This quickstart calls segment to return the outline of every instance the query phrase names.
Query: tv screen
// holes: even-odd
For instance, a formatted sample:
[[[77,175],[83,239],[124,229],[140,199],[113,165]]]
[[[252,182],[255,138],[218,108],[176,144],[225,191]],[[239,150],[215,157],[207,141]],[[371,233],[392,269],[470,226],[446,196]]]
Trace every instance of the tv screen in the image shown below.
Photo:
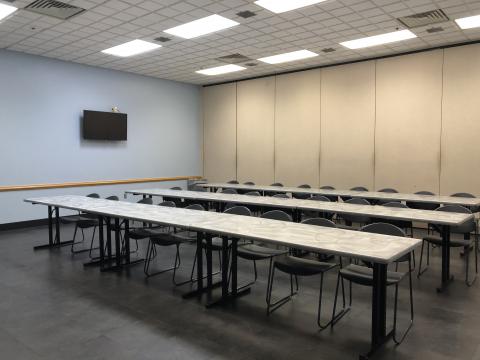
[[[127,140],[127,114],[121,113],[105,112],[86,110],[84,110],[83,119],[83,138],[87,140],[111,140],[118,141]]]

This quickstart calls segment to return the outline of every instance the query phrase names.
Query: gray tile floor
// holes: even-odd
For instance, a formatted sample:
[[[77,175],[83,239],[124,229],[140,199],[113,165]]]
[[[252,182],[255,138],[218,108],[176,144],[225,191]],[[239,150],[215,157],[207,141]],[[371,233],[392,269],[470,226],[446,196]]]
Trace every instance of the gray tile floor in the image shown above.
[[[181,294],[189,287],[173,288],[169,273],[145,281],[141,265],[119,274],[101,273],[95,268],[84,269],[82,264],[88,257],[84,254],[72,257],[68,249],[34,252],[31,246],[45,242],[47,234],[45,227],[0,232],[0,359],[182,359],[330,359],[356,359],[359,354],[368,348],[370,329],[370,292],[368,288],[354,287],[354,302],[352,311],[336,325],[333,331],[319,332],[316,326],[318,279],[305,279],[300,281],[300,295],[269,317],[265,315],[266,266],[259,266],[260,278],[250,295],[241,299],[233,306],[206,310],[201,302],[194,300],[183,300]],[[405,341],[399,348],[390,344],[374,358],[379,359],[480,359],[480,315],[479,311],[480,281],[469,289],[463,284],[463,263],[457,251],[452,252],[452,271],[457,277],[446,294],[437,294],[435,290],[440,274],[439,249],[434,249],[430,270],[420,280],[414,279],[415,301],[415,326]],[[405,282],[400,291],[400,327],[406,326],[408,303],[408,288]],[[190,245],[182,248],[182,269],[180,275],[186,278],[190,271],[194,250]],[[326,278],[325,307],[330,312],[336,276],[330,273]],[[252,276],[251,264],[240,262],[240,279],[246,281]],[[288,290],[287,278],[279,276],[275,287],[277,295]],[[168,249],[157,258],[160,264],[170,265],[173,253]],[[64,240],[71,236],[74,228],[66,226],[61,229]],[[144,244],[140,244],[140,255],[144,254]],[[394,296],[390,289],[389,300]]]

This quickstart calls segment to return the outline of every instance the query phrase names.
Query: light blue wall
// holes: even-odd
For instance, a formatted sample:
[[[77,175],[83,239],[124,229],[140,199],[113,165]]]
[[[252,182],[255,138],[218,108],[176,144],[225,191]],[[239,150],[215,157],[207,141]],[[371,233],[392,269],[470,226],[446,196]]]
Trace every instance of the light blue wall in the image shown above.
[[[196,86],[60,61],[8,51],[0,49],[0,185],[9,185],[43,183],[58,183],[70,181],[86,181],[151,177],[163,177],[201,174],[201,145],[202,133],[200,88]],[[45,209],[21,203],[26,196],[40,196],[59,193],[82,194],[95,190],[105,195],[116,193],[121,194],[124,189],[158,186],[162,184],[145,184],[108,187],[70,189],[28,192],[0,193],[0,224],[46,217]],[[81,137],[81,117],[84,109],[108,111],[114,106],[128,114],[128,142],[85,141]]]

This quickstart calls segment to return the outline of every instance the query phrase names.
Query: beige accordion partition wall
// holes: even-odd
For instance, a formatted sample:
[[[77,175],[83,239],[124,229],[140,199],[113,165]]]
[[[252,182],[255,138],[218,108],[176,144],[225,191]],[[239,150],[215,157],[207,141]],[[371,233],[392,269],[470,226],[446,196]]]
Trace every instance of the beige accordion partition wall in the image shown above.
[[[457,192],[468,192],[480,197],[480,154],[479,147],[480,125],[480,102],[479,98],[480,80],[480,44],[446,49],[444,58],[443,99],[443,121],[442,142],[441,193],[450,194]]]
[[[204,130],[204,176],[211,181],[226,181],[232,179],[236,179],[237,165],[236,160],[237,154],[236,133],[236,83],[206,88],[203,92]]]
[[[376,122],[375,145],[375,185],[378,189],[386,187],[392,187],[402,192],[414,192],[422,190],[426,190],[439,193],[440,154],[441,114],[442,102],[442,75],[443,51],[439,50],[380,60],[377,61],[376,72]]]
[[[375,122],[375,61],[327,68],[322,70],[321,125],[320,180],[322,185],[330,185],[342,189],[348,189],[355,186],[363,186],[369,189],[373,189],[374,173],[374,144]]]
[[[276,85],[275,110],[275,181],[290,186],[298,186],[306,183],[312,186],[318,186],[319,182],[320,119],[320,70],[312,70],[303,72],[277,76]]]
[[[226,181],[236,177],[240,181],[251,180],[258,184],[269,184],[275,181],[294,186],[307,183],[313,186],[331,185],[339,189],[345,189],[355,186],[364,186],[370,189],[393,188],[403,192],[427,190],[437,193],[469,192],[480,196],[480,152],[476,149],[480,132],[480,102],[477,98],[480,85],[480,44],[474,44],[393,57],[274,76],[204,88],[205,138],[205,176],[210,180]]]
[[[239,181],[252,181],[258,184],[271,184],[274,180],[274,147],[275,77],[270,77],[237,83],[237,176]]]

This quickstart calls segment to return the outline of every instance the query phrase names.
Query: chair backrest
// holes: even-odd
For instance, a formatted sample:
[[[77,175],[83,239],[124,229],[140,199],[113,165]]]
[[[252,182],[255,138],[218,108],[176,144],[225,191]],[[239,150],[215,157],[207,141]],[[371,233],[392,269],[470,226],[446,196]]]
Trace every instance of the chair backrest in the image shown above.
[[[283,198],[287,199],[290,197],[287,194],[283,193],[279,194],[275,194],[271,197],[279,198]]]
[[[369,216],[360,214],[341,214],[340,216],[347,221],[354,223],[367,223],[371,220]],[[353,198],[346,200],[345,203],[361,205],[370,205],[370,204],[366,199],[360,198]]]
[[[361,228],[361,231],[366,232],[394,236],[405,237],[406,235],[404,231],[398,227],[392,224],[380,222],[376,222],[378,223],[374,223],[366,225]]]
[[[301,199],[303,200],[311,198],[311,195],[313,194],[307,193],[292,193],[292,197],[296,199]],[[307,189],[311,189],[311,186],[307,184],[301,184],[303,185],[299,185],[298,188]]]
[[[327,190],[334,190],[336,189],[332,186],[327,185],[325,186],[320,187],[320,189]]]
[[[99,194],[95,193],[91,193],[91,194],[86,195],[86,197],[93,198],[100,198]]]
[[[107,197],[104,199],[114,201],[119,201],[119,197],[114,195],[112,196]]]
[[[352,198],[344,202],[347,203],[352,204],[365,205],[370,205],[370,202],[367,200],[363,198]]]
[[[246,193],[243,195],[254,196],[261,196],[260,192],[256,191],[251,191]]]
[[[250,181],[246,181],[248,182],[245,182],[242,184],[247,185],[255,185],[255,183]]]
[[[234,206],[225,210],[224,213],[237,215],[248,216],[252,216],[252,214],[250,210],[247,207],[243,206]]]
[[[224,189],[220,191],[220,193],[227,194],[238,194],[237,190],[233,189]]]
[[[349,190],[354,191],[360,191],[367,192],[368,190],[367,188],[360,186],[356,186],[358,187],[354,187]]]
[[[438,204],[434,203],[430,203],[416,202],[407,201],[406,203],[408,207],[414,209],[431,210],[435,210],[438,208]],[[414,193],[417,195],[423,195],[434,196],[435,194],[429,191],[419,191]]]
[[[337,226],[336,225],[333,221],[323,218],[310,218],[302,221],[302,224],[314,225],[319,226],[335,228]]]
[[[381,205],[386,207],[399,208],[409,208],[408,206],[400,202],[394,201],[391,202],[383,203]]]
[[[192,204],[187,206],[186,205],[185,209],[192,210],[196,210],[203,211],[205,210],[203,206],[199,204]]]
[[[321,201],[325,201],[330,202],[330,199],[328,197],[321,195],[314,195],[308,199],[311,199],[309,200]]]
[[[475,198],[475,196],[473,194],[460,192],[461,193],[455,193],[450,196],[454,197],[471,198]]]
[[[173,187],[171,187],[170,190],[182,190],[182,188],[177,186]]]
[[[269,186],[282,187],[284,186],[282,185],[284,184],[280,183],[276,182],[278,183],[273,183]]]
[[[139,204],[145,204],[152,205],[153,203],[153,199],[151,198],[144,198],[136,202]]]
[[[309,188],[307,189],[311,188],[311,186],[307,184],[301,184],[303,185],[299,185],[298,188]]]
[[[236,180],[231,180],[226,183],[228,184],[238,184],[240,183]]]
[[[263,218],[275,220],[284,221],[292,221],[292,217],[283,211],[279,210],[272,210],[262,214],[261,218],[262,217]]]
[[[459,226],[452,226],[450,229],[452,233],[463,234],[467,234],[476,230],[476,223],[474,217],[472,219]],[[457,213],[472,214],[472,211],[467,208],[463,206],[457,205],[445,205],[437,208],[436,211],[453,212]]]
[[[391,188],[385,188],[378,190],[378,192],[391,193],[397,193],[399,192],[395,189]]]
[[[175,202],[171,201],[164,201],[160,203],[159,202],[158,206],[169,207],[176,207],[176,206]]]

